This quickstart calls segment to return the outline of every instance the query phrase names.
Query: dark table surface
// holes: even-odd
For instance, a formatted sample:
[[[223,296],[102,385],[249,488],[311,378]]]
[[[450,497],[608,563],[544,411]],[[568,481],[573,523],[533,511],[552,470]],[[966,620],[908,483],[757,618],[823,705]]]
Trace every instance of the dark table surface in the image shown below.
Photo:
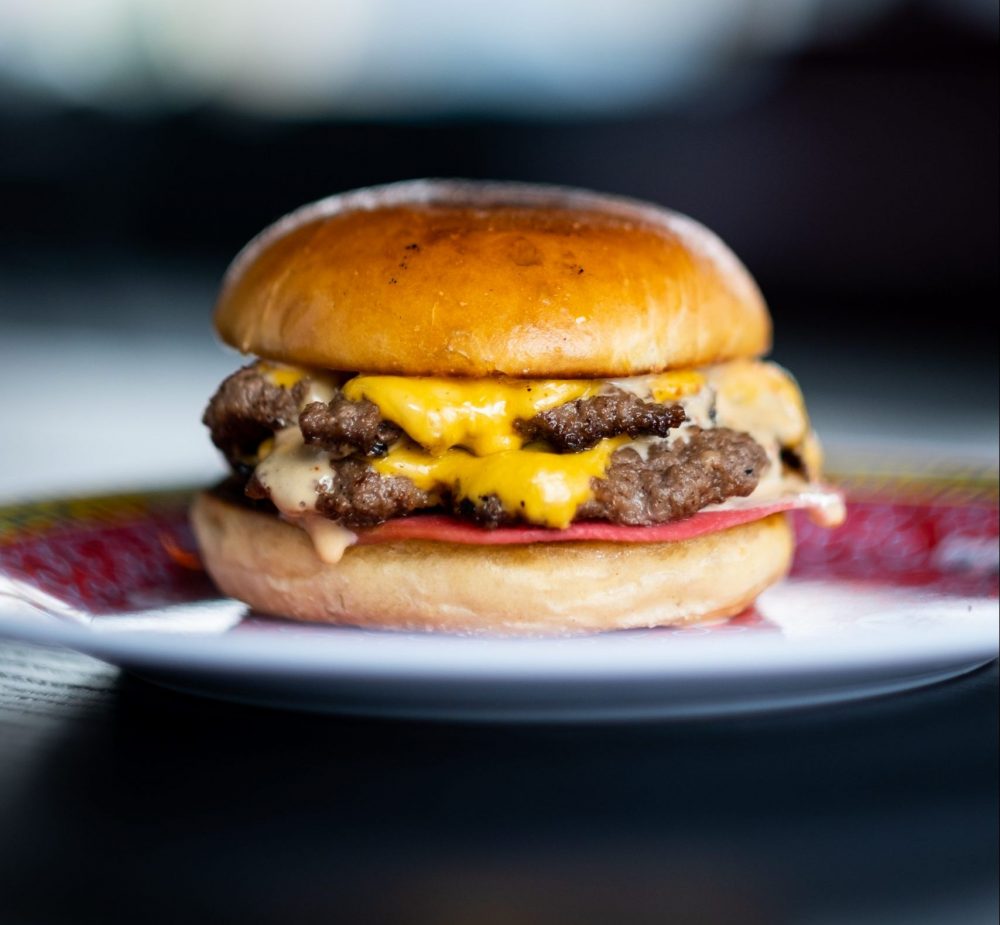
[[[391,722],[286,713],[195,699],[155,688],[83,656],[0,642],[0,923],[160,922],[320,923],[350,921],[451,923],[692,922],[924,923],[997,921],[997,726],[997,664],[935,688],[863,703],[727,720],[574,726],[472,726]]]

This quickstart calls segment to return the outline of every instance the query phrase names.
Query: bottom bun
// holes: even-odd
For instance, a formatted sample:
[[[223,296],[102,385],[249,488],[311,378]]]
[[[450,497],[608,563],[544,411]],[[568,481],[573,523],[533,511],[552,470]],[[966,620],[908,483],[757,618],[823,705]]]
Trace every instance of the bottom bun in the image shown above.
[[[774,514],[758,521],[684,541],[656,543],[567,542],[480,546],[428,541],[402,541],[349,547],[338,564],[326,564],[317,557],[308,534],[274,515],[254,511],[203,492],[193,504],[192,521],[206,569],[221,590],[260,611],[300,620],[387,629],[497,634],[570,634],[681,624],[732,616],[751,604],[760,592],[787,573],[793,550],[793,536],[785,514]]]

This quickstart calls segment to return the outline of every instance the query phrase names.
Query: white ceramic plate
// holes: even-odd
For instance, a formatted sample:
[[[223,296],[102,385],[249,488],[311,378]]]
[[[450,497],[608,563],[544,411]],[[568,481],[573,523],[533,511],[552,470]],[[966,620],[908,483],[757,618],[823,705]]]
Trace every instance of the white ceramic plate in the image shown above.
[[[883,497],[852,503],[848,523],[834,531],[821,530],[799,516],[795,576],[765,593],[751,612],[719,626],[637,631],[561,639],[482,638],[394,633],[298,624],[251,614],[238,602],[220,598],[197,566],[186,521],[186,492],[70,501],[0,510],[0,636],[73,648],[172,688],[260,704],[355,714],[444,719],[532,721],[704,716],[834,702],[900,691],[957,676],[996,658],[998,648],[997,507],[992,497],[957,496],[954,491],[939,504]]]
[[[0,635],[75,649],[172,688],[264,705],[368,715],[461,720],[576,720],[703,716],[835,702],[895,692],[950,678],[981,666],[997,656],[998,607],[995,599],[951,597],[851,581],[791,580],[766,592],[750,621],[677,631],[651,630],[562,639],[491,639],[403,634],[300,625],[248,616],[241,604],[227,600],[204,601],[86,622],[48,615],[13,600],[0,614]]]

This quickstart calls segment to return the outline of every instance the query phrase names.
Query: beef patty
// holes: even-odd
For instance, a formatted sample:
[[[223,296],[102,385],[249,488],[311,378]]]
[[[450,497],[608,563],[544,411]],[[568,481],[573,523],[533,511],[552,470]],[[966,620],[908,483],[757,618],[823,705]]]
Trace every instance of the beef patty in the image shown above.
[[[357,453],[367,456],[380,456],[386,453],[389,446],[402,436],[402,430],[395,424],[382,418],[378,407],[369,400],[351,401],[338,394],[329,403],[313,402],[305,407],[299,416],[299,426],[306,444],[317,446],[327,450],[333,458],[342,459]]]
[[[278,430],[296,422],[300,405],[308,384],[304,379],[290,389],[275,384],[259,370],[256,363],[242,368],[225,379],[211,398],[201,420],[210,429],[213,442],[224,454],[233,468],[245,467],[244,460],[255,456],[261,442]]]
[[[407,478],[380,476],[365,458],[382,455],[403,434],[398,426],[381,418],[377,406],[368,401],[352,402],[338,395],[329,403],[315,402],[298,411],[308,384],[302,381],[290,389],[275,385],[253,366],[238,371],[225,381],[210,402],[203,421],[212,429],[213,441],[224,451],[237,472],[249,476],[245,492],[250,499],[266,500],[269,492],[251,473],[245,461],[266,437],[298,420],[305,442],[329,451],[333,477],[317,488],[316,512],[350,526],[365,527],[417,511],[445,508],[491,528],[516,521],[516,516],[505,512],[496,496],[470,501],[420,489]],[[707,505],[752,493],[769,461],[763,448],[748,435],[721,428],[703,430],[691,427],[683,440],[651,442],[644,456],[629,446],[615,451],[604,477],[593,480],[593,498],[581,506],[575,517],[633,525],[649,525],[684,519]],[[580,399],[516,424],[528,439],[544,439],[557,450],[586,449],[606,437],[621,435],[662,437],[685,420],[682,407],[645,402],[627,392],[616,390],[588,399]]]
[[[594,499],[582,505],[577,514],[580,519],[597,519],[631,525],[646,525],[670,522],[691,516],[707,505],[721,503],[731,497],[744,497],[753,492],[768,464],[766,451],[747,434],[723,428],[709,430],[693,429],[687,442],[650,444],[645,460],[633,448],[623,447],[613,455],[605,477],[594,481]]]
[[[368,400],[352,401],[338,394],[329,402],[310,402],[300,413],[298,409],[309,383],[303,379],[291,389],[276,385],[253,364],[238,371],[225,380],[210,401],[202,421],[211,428],[213,441],[227,456],[231,464],[253,455],[260,443],[278,429],[297,421],[306,443],[323,449],[339,460],[358,454],[371,457],[384,455],[390,446],[404,435],[399,426],[382,418],[377,406]],[[659,404],[643,400],[623,390],[616,388],[600,395],[571,402],[514,423],[517,430],[527,440],[543,440],[558,452],[575,452],[595,446],[601,439],[622,435],[663,437],[686,420],[684,410],[679,404]]]
[[[543,440],[559,451],[575,452],[591,448],[605,438],[626,434],[634,438],[641,436],[654,436],[663,437],[686,420],[685,412],[679,404],[664,405],[646,401],[621,389],[616,389],[591,398],[579,399],[540,413],[528,420],[515,422],[516,429],[528,440]]]

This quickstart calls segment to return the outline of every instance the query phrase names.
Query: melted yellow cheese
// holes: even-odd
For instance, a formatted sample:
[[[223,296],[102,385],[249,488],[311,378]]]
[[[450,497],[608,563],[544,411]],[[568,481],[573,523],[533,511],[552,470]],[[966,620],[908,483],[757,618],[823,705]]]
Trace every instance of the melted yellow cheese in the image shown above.
[[[505,380],[501,379],[459,380],[442,378],[359,375],[343,385],[343,394],[350,400],[367,399],[377,405],[384,417],[398,425],[416,442],[433,454],[439,455],[454,447],[464,447],[480,457],[520,448],[524,441],[514,428],[514,422],[519,419],[526,420],[538,413],[574,400],[598,394],[603,382],[581,380]]]
[[[307,368],[261,360],[256,363],[257,370],[265,376],[270,383],[281,388],[290,390],[301,382],[305,384],[300,400],[300,408],[313,401],[329,402],[335,394],[344,378],[342,374],[325,370]]]
[[[283,388],[290,389],[309,374],[306,370],[298,367],[266,361],[258,361],[257,368],[272,384]]]
[[[613,451],[629,441],[627,437],[608,438],[589,450],[577,453],[554,453],[537,444],[526,445],[514,425],[543,411],[617,387],[654,402],[684,401],[692,425],[729,427],[752,435],[768,450],[775,480],[781,476],[778,454],[781,446],[793,446],[804,458],[810,475],[819,472],[819,454],[796,382],[781,367],[757,361],[739,360],[699,370],[684,370],[613,380],[526,380],[504,379],[457,380],[445,378],[359,375],[342,383],[340,376],[262,362],[262,370],[274,384],[289,388],[305,378],[311,383],[302,403],[330,400],[339,385],[348,400],[366,399],[377,405],[383,417],[399,425],[409,438],[398,442],[385,457],[370,462],[379,475],[406,477],[425,492],[478,502],[495,495],[505,510],[531,523],[562,529],[570,524],[579,507],[592,498],[592,479],[604,476]],[[332,476],[327,453],[303,445],[298,428],[289,428],[260,445],[257,472],[278,508],[296,518],[313,511],[316,487]],[[330,558],[335,557],[343,536],[322,537]]]
[[[695,394],[705,386],[705,378],[701,373],[691,370],[684,370],[660,374],[649,378],[649,392],[655,402],[660,403],[677,400]]]
[[[580,505],[592,498],[591,479],[604,475],[611,456],[628,438],[621,437],[603,440],[592,449],[576,453],[560,454],[542,450],[533,445],[520,449],[508,449],[485,456],[476,456],[462,449],[449,449],[438,455],[432,455],[416,447],[396,445],[386,457],[372,461],[373,468],[383,476],[402,476],[412,480],[421,489],[432,492],[446,490],[455,497],[478,502],[492,495],[497,496],[506,511],[520,515],[529,522],[555,528],[567,528]]]

